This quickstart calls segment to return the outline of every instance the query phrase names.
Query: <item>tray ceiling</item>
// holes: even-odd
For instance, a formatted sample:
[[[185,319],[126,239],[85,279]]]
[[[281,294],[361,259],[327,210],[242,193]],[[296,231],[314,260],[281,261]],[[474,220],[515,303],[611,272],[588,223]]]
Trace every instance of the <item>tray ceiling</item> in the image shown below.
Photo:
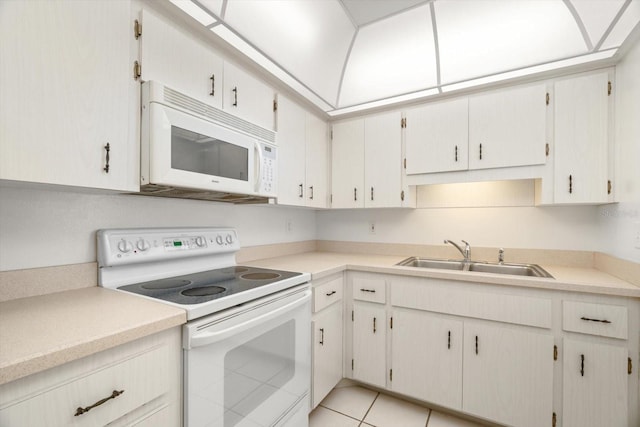
[[[169,0],[174,4],[323,110],[333,116],[383,105],[426,97],[446,92],[611,58],[640,22],[640,0],[279,0]]]

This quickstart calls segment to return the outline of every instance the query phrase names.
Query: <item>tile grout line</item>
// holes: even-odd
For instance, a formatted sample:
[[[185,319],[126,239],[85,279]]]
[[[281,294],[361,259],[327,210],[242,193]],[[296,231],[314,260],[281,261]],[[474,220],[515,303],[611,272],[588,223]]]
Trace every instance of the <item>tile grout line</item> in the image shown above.
[[[361,426],[370,411],[375,403],[375,402],[380,395],[380,392],[377,392],[376,396],[368,409],[364,415],[360,423],[360,427]]]
[[[349,415],[345,414],[341,412],[325,406],[324,406],[320,404],[318,406],[336,413],[344,416],[353,420],[360,421],[360,420]],[[365,415],[366,417],[366,414]]]

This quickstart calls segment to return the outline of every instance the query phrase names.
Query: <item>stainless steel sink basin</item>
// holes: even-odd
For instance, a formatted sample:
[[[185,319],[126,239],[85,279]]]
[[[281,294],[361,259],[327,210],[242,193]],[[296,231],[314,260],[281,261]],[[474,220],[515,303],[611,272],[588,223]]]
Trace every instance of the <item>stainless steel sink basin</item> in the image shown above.
[[[550,274],[541,267],[535,264],[512,264],[501,263],[503,264],[456,260],[428,259],[429,258],[410,257],[395,265],[422,268],[426,268],[487,273],[523,276],[554,278]]]
[[[448,260],[427,259],[414,257],[409,257],[396,265],[423,268],[429,268],[451,270],[456,270],[461,271],[464,269],[465,265],[464,261]]]

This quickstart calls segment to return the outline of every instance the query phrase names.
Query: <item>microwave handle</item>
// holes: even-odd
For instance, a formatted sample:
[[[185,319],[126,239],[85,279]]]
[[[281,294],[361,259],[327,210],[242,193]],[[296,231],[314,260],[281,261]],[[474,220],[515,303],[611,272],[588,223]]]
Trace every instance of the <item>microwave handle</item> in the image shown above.
[[[259,142],[255,141],[255,150],[257,151],[258,155],[257,175],[255,179],[255,192],[259,192],[260,190],[260,186],[262,178],[262,173],[263,161],[264,161],[261,144]]]
[[[299,298],[283,306],[259,316],[250,318],[249,320],[228,328],[213,332],[203,331],[191,337],[189,349],[212,344],[223,340],[233,335],[241,333],[257,325],[265,323],[287,312],[289,312],[309,302],[311,298],[311,290],[306,290]]]

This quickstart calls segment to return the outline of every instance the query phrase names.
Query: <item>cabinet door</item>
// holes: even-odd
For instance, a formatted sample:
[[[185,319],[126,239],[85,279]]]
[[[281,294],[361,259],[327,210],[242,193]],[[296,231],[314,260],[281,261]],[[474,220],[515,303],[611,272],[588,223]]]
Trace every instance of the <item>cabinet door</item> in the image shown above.
[[[550,424],[553,410],[553,335],[520,330],[516,328],[480,324],[473,322],[465,322],[464,326],[463,385],[463,411],[507,425],[522,427],[538,427]]]
[[[223,101],[223,109],[229,113],[269,130],[274,130],[274,90],[265,84],[248,74],[229,62],[224,62]]]
[[[312,380],[313,392],[313,398],[312,407],[316,407],[336,385],[342,378],[343,327],[342,314],[343,312],[341,303],[336,303],[326,309],[315,315],[315,319],[312,323],[313,355],[313,376]]]
[[[405,133],[407,157],[407,174],[418,174],[438,172],[466,170],[468,166],[468,98],[465,97],[444,102],[431,104],[405,111],[407,122]]]
[[[131,74],[129,57],[131,30],[129,3],[122,1],[97,0],[92,2],[62,1],[28,1],[2,2],[0,17],[0,124],[0,179],[129,191],[138,191],[139,177],[133,133],[137,113],[130,96],[136,86]],[[26,22],[29,30],[23,30]]]
[[[564,339],[563,373],[563,427],[584,427],[609,426],[624,427],[628,426],[627,413],[628,397],[627,350],[622,347],[593,343],[570,339]]]
[[[353,308],[353,378],[382,388],[386,387],[386,314],[384,305],[361,303],[354,303]]]
[[[278,101],[278,125],[276,137],[278,148],[278,204],[304,206],[305,204],[305,122],[306,112],[296,104],[286,98],[281,96]]]
[[[481,169],[542,164],[546,162],[545,148],[546,140],[546,84],[539,84],[531,86],[519,87],[469,97],[469,169]]]
[[[460,410],[462,406],[462,360],[463,326],[462,321],[444,319],[429,313],[411,310],[396,309],[393,313],[392,344],[392,363],[393,375],[391,385],[393,391],[450,408]]]
[[[143,10],[141,15],[143,32],[141,39],[141,49],[142,79],[146,81],[155,80],[169,87],[196,99],[218,108],[222,108],[222,97],[223,61],[208,47],[203,43],[154,15],[147,10]]]
[[[307,112],[306,120],[306,205],[311,207],[322,208],[327,208],[328,164],[327,125],[325,121]]]
[[[365,180],[364,197],[365,207],[399,207],[403,205],[401,196],[402,188],[402,145],[401,112],[393,112],[387,114],[368,117],[364,120],[364,134]]]
[[[332,130],[333,135],[332,141],[332,208],[357,208],[364,207],[364,197],[363,191],[364,181],[364,119],[358,119],[334,124]]]
[[[554,150],[555,158],[554,203],[605,203],[608,199],[607,189],[608,173],[608,74],[604,72],[560,81],[555,84],[555,101]]]

